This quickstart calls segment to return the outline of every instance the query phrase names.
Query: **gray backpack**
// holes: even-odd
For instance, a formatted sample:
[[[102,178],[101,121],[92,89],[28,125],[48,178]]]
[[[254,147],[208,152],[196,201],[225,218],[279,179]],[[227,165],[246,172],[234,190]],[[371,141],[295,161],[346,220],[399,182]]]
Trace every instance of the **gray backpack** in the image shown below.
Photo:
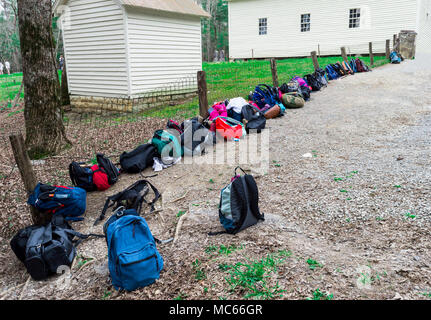
[[[245,229],[256,224],[260,221],[264,221],[264,214],[261,214],[258,205],[259,198],[257,185],[253,176],[247,174],[239,167],[235,169],[235,176],[230,184],[225,187],[221,192],[221,197],[220,201],[219,214],[220,222],[226,231],[222,232],[211,233],[208,235],[217,235],[225,233],[236,234]],[[241,176],[236,173],[239,168],[245,175]]]

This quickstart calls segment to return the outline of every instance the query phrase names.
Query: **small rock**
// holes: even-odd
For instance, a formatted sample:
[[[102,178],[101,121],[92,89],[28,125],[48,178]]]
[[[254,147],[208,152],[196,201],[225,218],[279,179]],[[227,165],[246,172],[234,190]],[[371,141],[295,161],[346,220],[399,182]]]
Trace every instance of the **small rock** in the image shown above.
[[[391,299],[393,300],[403,300],[402,296],[398,293],[396,293],[394,297],[394,298]]]

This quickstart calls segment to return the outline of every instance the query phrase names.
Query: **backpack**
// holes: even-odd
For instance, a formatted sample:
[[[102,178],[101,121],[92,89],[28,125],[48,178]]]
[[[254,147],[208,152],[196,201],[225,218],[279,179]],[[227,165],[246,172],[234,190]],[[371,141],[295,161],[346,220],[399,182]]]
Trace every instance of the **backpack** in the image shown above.
[[[84,240],[92,236],[99,237],[104,236],[94,234],[84,235],[73,230],[70,225],[66,222],[62,216],[55,216],[50,223],[44,226],[30,226],[19,231],[11,240],[10,245],[12,250],[20,261],[23,262],[28,272],[34,280],[43,280],[59,271],[59,267],[66,266],[70,267],[76,254],[76,247]],[[75,236],[82,240],[74,240]]]
[[[365,72],[365,70],[362,63],[361,62],[361,61],[358,57],[355,61],[355,62],[358,72]]]
[[[257,104],[260,109],[264,108],[266,104],[267,104],[272,107],[279,102],[279,98],[278,89],[267,85],[265,84],[260,84],[255,88],[254,92],[251,93],[249,98]]]
[[[35,208],[39,211],[46,214],[59,215],[65,217],[67,221],[82,221],[84,218],[78,218],[86,212],[86,190],[76,187],[76,188],[60,186],[52,186],[45,184],[39,183],[34,190],[34,191],[29,197],[27,203]]]
[[[227,110],[226,103],[222,102],[219,102],[215,104],[208,110],[209,116],[209,121],[211,121],[215,120],[218,116],[222,116],[227,117]]]
[[[108,250],[108,265],[113,286],[117,290],[123,290],[130,291],[150,285],[158,279],[163,268],[163,259],[158,251],[156,247],[156,242],[144,218],[140,217],[135,210],[128,210],[124,212],[120,212],[121,216],[116,215],[104,228],[106,234],[106,238]]]
[[[344,61],[343,60],[342,64],[341,64],[343,68],[347,74],[354,74],[353,70],[352,69],[348,63]]]
[[[118,168],[113,164],[111,160],[102,154],[98,153],[96,157],[98,163],[99,171],[95,172],[93,178],[94,182],[98,188],[100,190],[104,190],[99,188],[97,181],[97,176],[101,176],[104,175],[107,177],[107,181],[109,185],[110,186],[114,185],[118,180],[120,174]]]
[[[401,59],[398,55],[396,51],[392,51],[394,52],[391,52],[390,56],[390,60],[392,64],[399,64],[401,63]]]
[[[151,141],[151,142],[156,148],[158,154],[161,158],[166,157],[172,157],[176,159],[182,157],[183,154],[180,142],[180,135],[176,132],[171,129],[166,130],[156,130]]]
[[[118,168],[106,157],[102,154],[97,154],[96,157],[98,164],[91,167],[81,166],[85,163],[72,162],[69,166],[69,174],[73,185],[81,188],[89,192],[97,190],[102,191],[109,189],[113,185],[118,181],[119,173],[120,175]]]
[[[184,128],[181,137],[181,143],[183,154],[187,156],[202,155],[205,151],[205,145],[209,145],[212,144],[213,138],[213,134],[196,119],[190,119],[192,120],[187,120],[182,123],[181,127]]]
[[[168,120],[167,124],[167,128],[169,129],[173,129],[177,131],[178,131],[179,134],[182,134],[183,132],[179,123],[175,121],[171,120]]]
[[[335,80],[339,78],[339,74],[335,71],[333,66],[331,65],[327,65],[325,69],[327,74],[328,74],[329,81],[330,80]]]
[[[128,153],[124,152],[120,157],[120,162],[121,168],[123,172],[132,173],[139,173],[143,171],[148,167],[152,166],[154,162],[153,158],[157,156],[157,150],[153,144],[145,144]]]
[[[328,79],[327,81],[325,70],[321,69],[323,68],[318,68],[314,73],[317,78],[324,87],[326,87],[328,84]]]
[[[264,215],[260,213],[258,204],[259,200],[258,189],[253,176],[247,174],[239,167],[235,169],[235,175],[230,184],[225,187],[221,192],[219,210],[219,215],[220,221],[225,230],[224,232],[210,233],[210,235],[216,235],[224,233],[235,234],[264,220]],[[243,176],[237,175],[237,170],[240,169],[245,175]]]
[[[344,75],[348,75],[347,74],[339,62],[336,63],[332,65],[334,69],[338,74],[341,77],[346,76]]]
[[[257,130],[257,133],[261,133],[261,130],[265,129],[266,124],[266,120],[265,116],[259,109],[254,106],[249,104],[245,106],[242,110],[242,116],[244,125],[245,123],[247,134],[251,130]]]
[[[161,196],[161,195],[157,188],[148,181],[146,180],[140,180],[133,184],[123,191],[109,197],[107,199],[100,215],[93,225],[95,225],[104,220],[107,210],[112,207],[114,211],[122,207],[128,210],[133,209],[137,211],[140,214],[142,210],[142,206],[143,202],[144,202],[150,206],[150,214],[155,210],[154,205],[158,200]],[[154,197],[152,201],[148,202],[145,198],[148,194],[150,190],[150,187],[154,193]]]
[[[90,167],[82,166],[85,163],[80,163],[73,161],[69,166],[69,173],[71,181],[74,186],[79,187],[89,192],[96,191],[97,187],[93,181],[93,171]]]
[[[239,139],[247,135],[246,130],[244,124],[234,119],[227,117],[219,117],[215,119],[216,125],[216,132],[222,137],[227,140]]]
[[[355,59],[352,59],[350,62],[350,66],[354,73],[357,73],[358,71],[356,64]]]

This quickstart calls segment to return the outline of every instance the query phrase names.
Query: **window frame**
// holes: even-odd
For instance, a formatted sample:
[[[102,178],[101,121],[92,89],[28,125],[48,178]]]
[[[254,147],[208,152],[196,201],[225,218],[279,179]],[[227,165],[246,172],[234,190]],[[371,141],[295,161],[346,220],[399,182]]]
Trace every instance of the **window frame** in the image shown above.
[[[300,26],[301,32],[310,32],[311,30],[311,13],[307,13],[305,14],[301,14],[301,21]]]
[[[268,34],[268,18],[259,18],[258,22],[259,30],[259,36],[266,35]]]
[[[349,29],[357,29],[361,27],[361,8],[352,8],[354,9],[349,9]]]

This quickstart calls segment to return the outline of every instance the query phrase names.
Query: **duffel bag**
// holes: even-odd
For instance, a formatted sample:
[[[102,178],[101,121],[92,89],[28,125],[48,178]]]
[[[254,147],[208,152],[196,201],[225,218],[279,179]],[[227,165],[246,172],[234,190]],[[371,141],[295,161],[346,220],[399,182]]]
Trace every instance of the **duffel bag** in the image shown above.
[[[304,107],[305,103],[305,101],[304,99],[300,97],[296,97],[295,95],[288,94],[284,94],[283,97],[283,103],[286,107],[287,108],[300,108]]]
[[[28,272],[34,280],[42,280],[63,270],[58,268],[66,266],[70,267],[76,254],[76,248],[82,240],[88,239],[90,237],[102,237],[104,236],[94,234],[84,235],[73,230],[71,226],[60,216],[55,216],[50,223],[44,226],[31,226],[19,231],[10,242],[11,248],[21,262],[23,262]],[[81,240],[74,240],[75,236]]]
[[[52,186],[45,184],[39,183],[32,194],[30,195],[27,203],[43,213],[55,215],[60,215],[64,217],[69,221],[80,221],[84,219],[79,217],[85,214],[86,208],[86,190],[76,187],[76,188],[60,186]]]
[[[144,170],[148,167],[151,167],[154,162],[153,158],[157,156],[157,151],[156,147],[152,144],[145,144],[128,153],[124,152],[120,157],[120,163],[122,171],[133,174],[142,172]]]
[[[227,140],[238,139],[242,138],[242,137],[246,136],[246,130],[244,125],[240,122],[234,119],[226,117],[219,117],[215,119],[216,123],[216,132],[222,137]]]
[[[280,116],[281,114],[281,108],[278,104],[273,107],[265,111],[264,115],[266,119],[273,119]]]

